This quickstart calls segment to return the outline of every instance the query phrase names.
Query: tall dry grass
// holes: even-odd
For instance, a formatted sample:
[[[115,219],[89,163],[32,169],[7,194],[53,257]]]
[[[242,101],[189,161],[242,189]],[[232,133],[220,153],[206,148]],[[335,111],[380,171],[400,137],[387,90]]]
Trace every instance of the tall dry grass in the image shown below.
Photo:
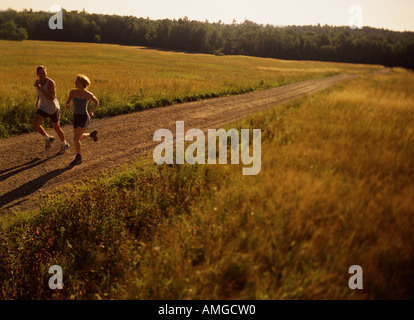
[[[414,233],[414,130],[414,74],[401,70],[395,70],[389,74],[365,76],[259,114],[228,127],[262,129],[262,169],[258,176],[242,176],[241,165],[173,165],[137,164],[117,174],[94,180],[43,201],[39,210],[26,216],[3,219],[0,237],[0,293],[2,298],[86,299],[408,299],[413,299]],[[65,289],[54,293],[47,286],[48,276],[47,267],[54,264],[62,265]],[[359,264],[363,270],[363,290],[350,290],[348,268]]]
[[[239,124],[239,128],[262,128],[264,141],[262,157],[262,170],[258,176],[241,176],[241,168],[230,166],[222,168],[222,174],[227,177],[218,188],[215,198],[202,200],[189,216],[173,217],[163,222],[148,254],[148,262],[139,269],[140,275],[135,285],[141,289],[151,289],[146,295],[134,290],[137,297],[206,299],[413,299],[414,241],[414,130],[414,74],[399,70],[386,75],[367,77],[337,86],[327,92],[297,101],[256,116]],[[360,265],[363,269],[364,290],[350,291],[348,268],[353,265]],[[201,255],[194,264],[191,251]]]

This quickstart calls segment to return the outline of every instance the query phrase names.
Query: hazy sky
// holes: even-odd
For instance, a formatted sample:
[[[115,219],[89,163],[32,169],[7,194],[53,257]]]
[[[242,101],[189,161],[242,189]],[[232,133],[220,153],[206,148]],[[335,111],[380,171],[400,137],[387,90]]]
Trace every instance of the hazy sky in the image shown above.
[[[280,25],[302,25],[309,24],[348,25],[352,15],[348,9],[353,5],[359,5],[363,10],[363,25],[401,31],[414,31],[414,0],[144,0],[47,0],[38,1],[16,0],[1,0],[0,10],[5,10],[9,8],[16,10],[28,9],[48,11],[52,5],[57,5],[67,10],[85,10],[91,13],[98,13],[128,15],[153,19],[174,18],[178,19],[186,16],[191,20],[199,20],[203,21],[207,19],[211,22],[221,21],[230,24],[234,18],[238,22],[242,22],[247,19],[258,23]]]

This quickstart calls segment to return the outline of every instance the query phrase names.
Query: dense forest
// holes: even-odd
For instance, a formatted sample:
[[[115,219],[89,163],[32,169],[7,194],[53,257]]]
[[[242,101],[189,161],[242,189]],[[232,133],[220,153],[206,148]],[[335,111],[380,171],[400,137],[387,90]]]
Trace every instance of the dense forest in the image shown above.
[[[128,16],[109,15],[63,10],[63,29],[49,29],[49,19],[54,15],[49,12],[26,10],[19,12],[12,10],[0,11],[0,39],[15,40],[43,40],[106,43],[141,46],[200,53],[249,55],[253,56],[285,59],[345,62],[398,66],[414,69],[414,32],[398,32],[367,27],[353,30],[347,26],[341,27],[327,26],[293,26],[281,27],[269,25],[260,25],[247,20],[241,23],[235,21],[231,24],[192,21],[186,18],[175,20],[153,20]]]

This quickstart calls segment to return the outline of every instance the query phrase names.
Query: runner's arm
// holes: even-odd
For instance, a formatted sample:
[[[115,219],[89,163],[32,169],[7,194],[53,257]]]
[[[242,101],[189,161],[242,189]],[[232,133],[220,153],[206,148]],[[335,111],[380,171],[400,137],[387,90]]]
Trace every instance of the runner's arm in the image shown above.
[[[46,98],[52,101],[55,99],[56,95],[55,87],[55,83],[51,79],[48,83],[48,92],[42,89],[42,88],[39,82],[38,87],[38,89],[43,93]]]
[[[99,104],[99,101],[91,92],[90,95],[89,99],[93,101],[95,105],[92,112],[90,114],[91,117],[95,116],[94,115],[94,113],[97,108]]]
[[[73,90],[71,90],[68,97],[66,104],[66,107],[69,108],[70,106],[71,100],[72,102],[73,94]]]
[[[34,81],[34,86],[37,88],[39,88],[39,79],[36,79],[35,83]],[[39,108],[39,101],[40,99],[38,94],[37,96],[36,105],[35,103],[36,108]]]

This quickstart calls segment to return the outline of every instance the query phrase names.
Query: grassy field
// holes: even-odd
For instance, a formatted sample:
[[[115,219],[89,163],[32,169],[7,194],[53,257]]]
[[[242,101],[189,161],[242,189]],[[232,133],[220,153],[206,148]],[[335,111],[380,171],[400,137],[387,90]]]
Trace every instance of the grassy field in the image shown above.
[[[90,180],[81,186],[63,188],[61,194],[45,199],[35,212],[2,218],[0,238],[0,295],[2,299],[23,298],[68,299],[414,299],[414,129],[414,75],[401,69],[383,75],[367,75],[316,94],[253,116],[228,128],[258,128],[262,130],[262,169],[258,176],[243,176],[239,165],[185,165],[157,166],[150,160],[130,165],[119,172]],[[64,289],[56,292],[48,288],[48,267],[55,264],[63,267]],[[350,265],[360,265],[363,269],[363,290],[351,290],[348,286]]]
[[[98,118],[176,103],[258,90],[312,78],[323,77],[340,73],[365,73],[379,68],[375,66],[301,61],[288,61],[240,56],[220,56],[151,50],[147,48],[100,44],[29,41],[18,42],[0,40],[0,62],[2,66],[0,70],[0,138],[32,131],[31,119],[35,110],[36,92],[33,84],[36,78],[36,67],[41,64],[46,65],[48,69],[48,75],[56,82],[58,99],[62,108],[62,124],[72,123],[72,111],[64,108],[69,91],[73,88],[76,75],[80,73],[88,75],[92,82],[90,89],[100,100],[101,106],[95,114]]]

